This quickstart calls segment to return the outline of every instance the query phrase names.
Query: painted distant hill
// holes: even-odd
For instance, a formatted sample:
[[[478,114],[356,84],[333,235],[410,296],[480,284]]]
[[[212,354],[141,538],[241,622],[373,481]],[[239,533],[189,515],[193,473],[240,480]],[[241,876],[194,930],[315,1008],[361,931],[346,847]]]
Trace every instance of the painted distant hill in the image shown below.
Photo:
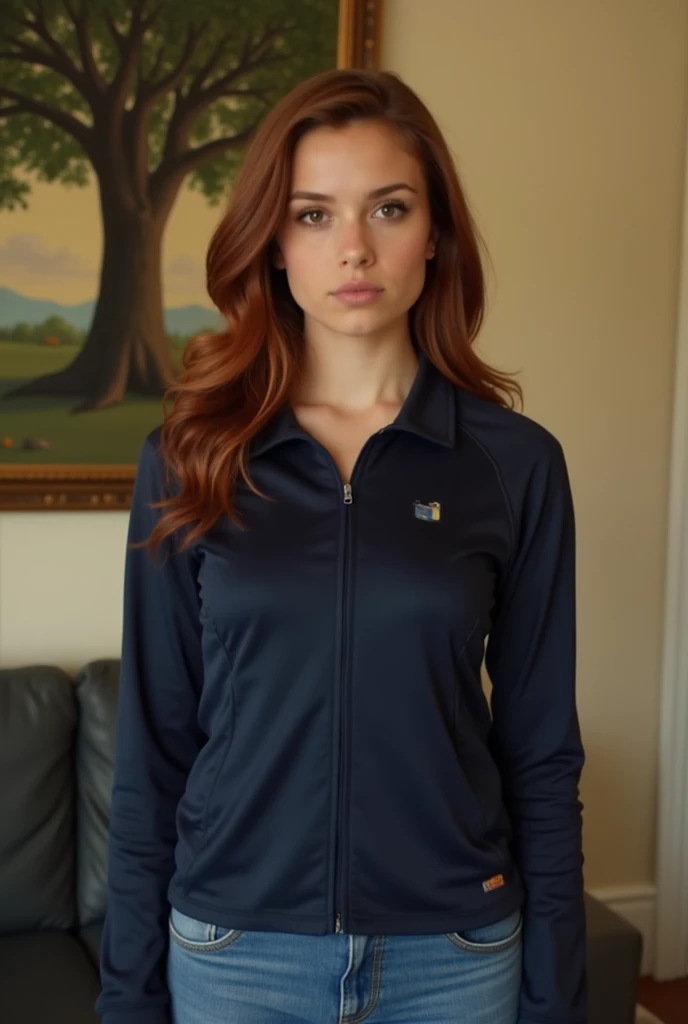
[[[54,301],[29,298],[4,287],[0,287],[0,327],[12,327],[19,323],[26,323],[30,325],[41,323],[49,316],[58,316],[78,330],[87,330],[92,320],[95,301],[91,301],[72,306],[64,305]],[[189,335],[207,328],[214,328],[219,325],[219,316],[215,308],[198,305],[189,305],[164,309],[165,328],[168,332]]]

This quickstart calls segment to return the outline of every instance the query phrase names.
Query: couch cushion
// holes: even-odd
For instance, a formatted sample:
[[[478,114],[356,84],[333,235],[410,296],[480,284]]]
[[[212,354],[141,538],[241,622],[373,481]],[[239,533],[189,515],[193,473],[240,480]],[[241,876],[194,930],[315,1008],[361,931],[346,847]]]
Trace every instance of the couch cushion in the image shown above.
[[[41,933],[8,935],[0,938],[0,999],[2,1024],[97,1024],[99,1019],[94,1010],[94,1004],[100,990],[98,976],[83,946],[68,933],[39,932]]]
[[[588,987],[588,1024],[634,1024],[636,1002],[642,955],[643,941],[641,932],[612,910],[589,894],[585,893]]]
[[[58,668],[42,666],[0,670],[0,933],[45,928],[55,929],[72,927],[75,922],[74,778],[73,765],[76,713],[73,681]]]
[[[100,950],[102,938],[103,926],[103,921],[80,929],[78,933],[78,938],[83,944],[95,967],[99,973],[100,967]]]
[[[92,661],[81,669],[76,678],[76,691],[79,716],[77,732],[77,914],[80,926],[85,926],[101,921],[105,915],[107,892],[106,857],[113,775],[113,766],[120,664],[118,659]]]

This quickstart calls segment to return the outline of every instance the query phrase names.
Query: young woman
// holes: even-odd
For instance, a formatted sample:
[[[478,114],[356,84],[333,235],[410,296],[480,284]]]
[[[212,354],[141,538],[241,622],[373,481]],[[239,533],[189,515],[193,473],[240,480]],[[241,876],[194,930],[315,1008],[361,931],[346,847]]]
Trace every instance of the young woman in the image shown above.
[[[231,201],[208,249],[208,290],[227,328],[189,343],[166,422],[143,445],[133,498],[126,568],[120,704],[109,852],[109,905],[102,946],[102,993],[96,1007],[108,1024],[585,1024],[585,939],[579,782],[584,759],[575,700],[575,520],[564,454],[554,435],[513,408],[520,386],[479,359],[472,347],[483,316],[484,288],[477,232],[443,136],[421,100],[394,73],[336,70],[302,82],[269,113],[253,139]],[[484,655],[492,689],[489,703],[480,677]]]

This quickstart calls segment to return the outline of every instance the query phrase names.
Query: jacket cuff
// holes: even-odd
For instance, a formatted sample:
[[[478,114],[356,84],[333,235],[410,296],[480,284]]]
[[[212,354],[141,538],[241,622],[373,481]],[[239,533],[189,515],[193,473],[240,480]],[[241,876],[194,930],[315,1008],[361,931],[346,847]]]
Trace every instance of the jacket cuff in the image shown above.
[[[109,1011],[104,1014],[100,1019],[103,1024],[171,1024],[170,1012],[167,1008],[158,1006],[153,1008]]]

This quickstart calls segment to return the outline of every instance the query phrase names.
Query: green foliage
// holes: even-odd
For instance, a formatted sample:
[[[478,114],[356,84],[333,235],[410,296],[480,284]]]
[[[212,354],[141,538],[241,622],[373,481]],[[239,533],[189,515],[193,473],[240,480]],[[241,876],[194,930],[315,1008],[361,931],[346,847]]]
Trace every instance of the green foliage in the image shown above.
[[[33,325],[23,322],[11,327],[0,328],[0,335],[4,340],[30,344],[43,344],[46,337],[54,337],[58,339],[61,345],[74,346],[81,346],[85,338],[85,332],[78,330],[62,318],[58,316],[50,316],[40,323]]]
[[[61,317],[57,316],[50,316],[39,324],[31,325],[25,322],[21,322],[11,327],[0,327],[0,341],[14,342],[22,344],[35,345],[44,345],[46,337],[57,337],[62,346],[75,346],[79,347],[84,343],[87,332],[75,328]],[[185,334],[177,332],[167,332],[167,337],[171,347],[175,351],[182,351],[186,346],[191,338],[201,333],[211,333],[218,328],[209,323],[206,327],[189,334]]]
[[[165,169],[171,131],[177,127],[181,112],[189,112],[184,152],[192,152],[211,141],[230,138],[255,126],[269,108],[299,80],[336,64],[337,0],[53,0],[3,0],[0,27],[0,208],[27,207],[28,186],[14,172],[31,171],[44,181],[83,187],[102,158],[101,140],[107,133],[116,133],[117,151],[123,154],[122,169],[134,171],[140,143],[147,154],[148,174]],[[242,148],[228,146],[223,153],[211,153],[190,170],[189,185],[199,190],[212,204],[220,202],[242,159]],[[149,110],[142,110],[146,95],[156,91]]]

